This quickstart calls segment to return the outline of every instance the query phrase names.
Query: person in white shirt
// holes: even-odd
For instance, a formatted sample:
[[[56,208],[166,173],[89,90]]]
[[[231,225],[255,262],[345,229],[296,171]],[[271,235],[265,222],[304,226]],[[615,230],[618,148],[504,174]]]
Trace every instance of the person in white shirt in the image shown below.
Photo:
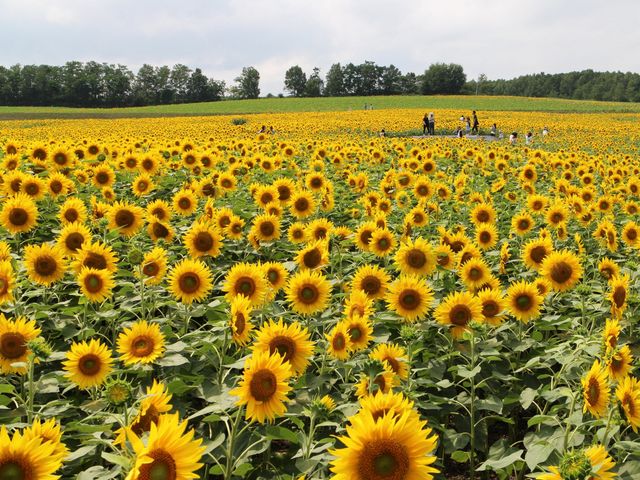
[[[517,136],[518,136],[517,132],[512,132],[509,138],[509,142],[511,145],[515,145],[517,141]]]

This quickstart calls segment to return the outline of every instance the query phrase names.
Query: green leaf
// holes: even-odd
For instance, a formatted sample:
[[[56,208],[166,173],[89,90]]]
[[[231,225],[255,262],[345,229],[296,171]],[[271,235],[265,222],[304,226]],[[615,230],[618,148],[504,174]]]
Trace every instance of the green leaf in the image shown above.
[[[458,369],[458,375],[463,378],[468,379],[470,379],[476,376],[481,371],[481,367],[479,365],[470,370],[468,369],[464,366],[459,366]]]
[[[520,399],[520,403],[523,409],[526,410],[531,406],[537,395],[538,391],[531,388],[526,388],[521,392]]]
[[[101,457],[114,465],[118,465],[128,470],[131,466],[130,460],[126,457],[119,455],[113,454],[106,452],[102,452]]]
[[[529,469],[533,471],[538,465],[546,461],[554,450],[553,446],[547,442],[542,442],[534,445],[527,450],[525,457],[525,461]]]
[[[249,463],[244,463],[236,467],[236,468],[233,473],[235,475],[239,475],[237,476],[243,477],[252,470],[253,470],[253,466]]]
[[[76,450],[67,457],[65,461],[67,462],[71,462],[75,460],[84,456],[88,455],[94,451],[96,447],[95,445],[91,446],[87,446],[81,447]]]
[[[278,426],[268,426],[266,429],[267,438],[271,439],[286,440],[292,443],[297,444],[299,443],[299,439],[298,435],[294,432],[284,427]]]
[[[477,468],[477,471],[484,471],[488,469],[496,470],[500,470],[512,465],[518,461],[522,461],[522,453],[525,451],[520,449],[516,451],[505,457],[497,459],[488,459]]]
[[[452,460],[453,460],[459,463],[465,463],[469,461],[470,456],[469,452],[467,452],[460,450],[455,450],[451,455]]]

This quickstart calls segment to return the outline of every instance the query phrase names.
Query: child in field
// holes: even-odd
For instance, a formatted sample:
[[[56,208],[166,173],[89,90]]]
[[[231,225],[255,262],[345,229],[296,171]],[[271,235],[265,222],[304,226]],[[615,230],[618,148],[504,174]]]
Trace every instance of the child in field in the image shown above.
[[[533,134],[530,130],[526,135],[525,137],[525,141],[526,145],[530,145],[532,143],[533,139]]]

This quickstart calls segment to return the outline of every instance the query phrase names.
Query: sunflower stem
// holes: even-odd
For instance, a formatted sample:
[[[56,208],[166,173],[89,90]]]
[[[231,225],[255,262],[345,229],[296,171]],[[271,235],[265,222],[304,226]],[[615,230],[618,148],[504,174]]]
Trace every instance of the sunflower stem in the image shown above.
[[[608,433],[609,433],[615,408],[611,407],[610,408],[610,409],[604,434],[602,440],[602,445],[606,448],[608,444],[608,439],[607,441]]]
[[[242,408],[238,408],[235,418],[232,425],[227,444],[227,448],[226,463],[224,473],[224,480],[231,480],[234,468],[234,459],[233,452],[237,430],[240,420],[242,412]]]
[[[313,439],[315,434],[316,424],[315,422],[316,418],[315,412],[311,414],[309,430],[305,443],[304,460],[308,460],[310,456],[313,443]]]
[[[470,479],[475,480],[475,425],[476,427],[475,418],[475,375],[470,378],[470,455],[469,459],[470,469]],[[470,342],[470,350],[471,370],[475,369],[476,358],[475,355],[475,336],[472,331]]]
[[[34,398],[35,394],[34,375],[35,356],[31,353],[28,357],[28,392],[27,415],[27,421],[30,425],[33,421],[34,413]]]
[[[568,447],[569,438],[571,429],[570,426],[570,418],[573,413],[575,406],[577,394],[576,396],[575,392],[572,396],[572,399],[570,407],[569,412],[566,419],[566,427],[564,439],[563,444],[563,451],[566,451]]]

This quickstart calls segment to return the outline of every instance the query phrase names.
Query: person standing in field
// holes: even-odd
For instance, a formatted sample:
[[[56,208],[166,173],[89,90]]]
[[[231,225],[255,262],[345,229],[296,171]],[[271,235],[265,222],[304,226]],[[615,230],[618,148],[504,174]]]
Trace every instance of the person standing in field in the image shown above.
[[[429,134],[431,135],[435,135],[435,117],[433,112],[430,112],[428,118],[428,125]]]
[[[472,114],[473,118],[473,122],[472,133],[476,134],[477,135],[479,131],[479,124],[477,116],[476,111],[473,111]]]
[[[426,135],[427,131],[429,127],[429,119],[427,113],[425,113],[422,121],[423,125],[423,136]]]
[[[469,117],[466,117],[465,122],[465,133],[468,135],[470,133],[471,129],[471,121]]]

